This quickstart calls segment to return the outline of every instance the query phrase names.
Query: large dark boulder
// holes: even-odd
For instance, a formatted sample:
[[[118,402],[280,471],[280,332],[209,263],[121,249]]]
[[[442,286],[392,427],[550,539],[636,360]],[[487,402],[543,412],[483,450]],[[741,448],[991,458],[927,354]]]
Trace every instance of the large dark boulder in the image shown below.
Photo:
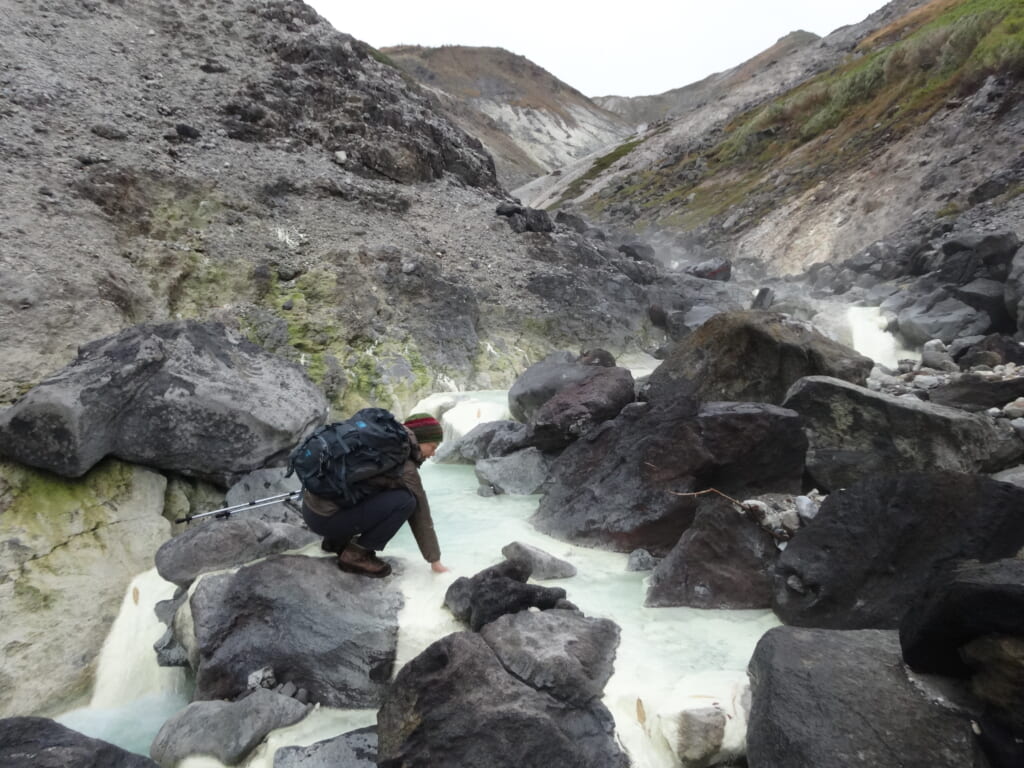
[[[707,403],[696,413],[686,400],[657,407],[646,404],[630,405],[615,419],[599,426],[568,447],[553,465],[548,485],[533,522],[542,532],[579,543],[628,553],[640,547],[660,556],[668,553],[691,523],[698,503],[694,497],[678,496],[711,487],[735,495],[750,495],[761,491],[800,492],[806,443],[797,414],[769,404],[741,403]]]
[[[649,606],[684,606],[697,608],[742,609],[767,608],[771,606],[774,567],[778,554],[774,538],[750,517],[742,514],[732,503],[720,498],[710,498],[702,500],[694,521],[673,549],[656,567],[651,577],[645,604]]]
[[[958,560],[977,559],[986,562],[1014,556],[1024,545],[1024,489],[986,477],[946,472],[870,476],[845,489],[833,492],[823,503],[817,516],[796,534],[779,558],[775,573],[775,612],[788,624],[833,628],[896,628],[916,598],[935,575]]]
[[[556,691],[538,690],[514,675],[479,634],[461,632],[442,638],[404,666],[390,686],[378,714],[379,768],[425,768],[442,765],[469,768],[625,768],[630,764],[615,742],[613,717],[597,698],[579,706],[555,696]]]
[[[130,462],[221,482],[266,465],[284,462],[301,435],[326,417],[326,399],[299,366],[271,355],[221,324],[182,321],[159,325],[140,325],[82,347],[74,363],[45,381],[0,414],[0,452],[13,460],[70,477],[80,477],[108,454]]]
[[[807,470],[814,484],[821,490],[836,490],[850,485],[859,479],[886,472],[941,470],[968,472],[992,472],[1013,465],[1024,452],[1024,442],[1010,429],[981,414],[973,414],[911,398],[903,398],[877,392],[829,377],[807,377],[797,382],[786,397],[784,406],[798,412],[803,419],[809,439]]]
[[[553,353],[529,367],[518,377],[509,390],[509,410],[514,419],[525,423],[530,422],[539,408],[557,393],[570,386],[584,382],[601,373],[602,367],[576,363],[576,356],[571,353],[563,351]]]
[[[0,764],[5,768],[156,768],[158,764],[143,756],[129,752],[105,741],[88,737],[47,718],[35,717],[13,717],[0,720]]]
[[[195,699],[233,698],[246,690],[249,674],[269,666],[278,681],[307,689],[311,700],[332,707],[352,708],[377,706],[394,665],[398,630],[397,615],[403,600],[392,580],[373,580],[339,571],[334,558],[276,555],[232,573],[207,576],[201,580],[190,599],[198,657]]]
[[[973,274],[1001,282],[1007,280],[1014,257],[1020,246],[1020,240],[1014,231],[1003,231],[1001,232],[965,232],[951,236],[942,243],[940,249],[946,263],[965,254],[970,254],[975,271]]]
[[[635,383],[631,372],[626,368],[597,366],[596,372],[584,380],[569,384],[543,403],[536,411],[530,421],[530,443],[544,451],[559,451],[598,424],[613,418],[628,404],[635,400]]]
[[[929,390],[928,394],[930,402],[972,412],[984,411],[994,407],[1000,408],[1020,397],[1024,397],[1024,377],[1006,379],[990,380],[974,374],[966,374],[953,381],[941,384]]]
[[[647,399],[655,403],[671,399],[690,398],[700,401],[745,401],[781,403],[791,385],[803,376],[828,375],[863,385],[873,365],[870,359],[824,336],[808,325],[771,312],[749,310],[719,313],[673,347],[665,360],[650,376]]]
[[[961,656],[961,648],[976,638],[991,635],[1015,635],[1024,638],[1024,560],[1006,559],[990,563],[966,562],[954,566],[951,572],[939,574],[914,601],[900,623],[900,640],[904,659],[914,670],[965,677],[971,671]]]
[[[866,630],[845,632],[781,627],[770,630],[758,643],[748,669],[753,694],[747,734],[747,763],[752,768],[861,768],[865,766],[916,766],[932,768],[990,768],[975,746],[969,717],[909,679],[899,654],[896,632]]]
[[[191,528],[164,543],[157,551],[155,558],[156,569],[162,578],[180,586],[188,586],[200,574],[245,564],[269,555],[301,548],[321,538],[307,529],[284,523],[267,523],[259,519],[246,518],[243,513],[226,520],[214,520]]]
[[[291,698],[259,687],[253,693],[238,701],[195,701],[165,722],[152,743],[150,754],[162,767],[168,768],[193,755],[210,755],[227,765],[236,765],[243,761],[263,740],[270,731],[292,725],[306,717],[311,707]]]
[[[1007,334],[992,334],[972,343],[966,345],[953,356],[962,370],[967,370],[978,365],[986,365],[994,367],[1010,362],[1019,365],[1024,364],[1024,345]]]
[[[932,339],[939,339],[948,345],[958,338],[984,334],[997,330],[988,314],[957,297],[947,288],[937,288],[916,300],[898,314],[898,331],[910,344],[922,344]]]

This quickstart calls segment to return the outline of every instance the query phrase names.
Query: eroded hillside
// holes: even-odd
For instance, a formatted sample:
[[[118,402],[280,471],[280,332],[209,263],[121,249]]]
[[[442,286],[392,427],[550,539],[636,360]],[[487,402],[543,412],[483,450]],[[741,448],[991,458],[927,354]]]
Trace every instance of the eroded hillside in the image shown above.
[[[502,49],[455,46],[432,48],[402,46],[384,49],[383,53],[423,85],[438,95],[446,110],[461,127],[481,140],[494,156],[500,180],[510,188],[557,169],[631,134],[634,123],[602,108],[576,90],[525,58]]]
[[[649,329],[643,288],[617,269],[614,249],[580,267],[580,248],[594,250],[574,233],[516,234],[494,211],[502,197],[491,158],[479,143],[435,109],[435,101],[374,49],[334,29],[303,3],[291,0],[160,1],[38,0],[5,5],[0,54],[5,63],[0,92],[0,156],[5,172],[0,188],[0,271],[0,403],[10,401],[75,358],[76,347],[131,325],[179,317],[223,320],[269,349],[303,364],[339,408],[374,402],[397,408],[443,386],[501,386],[527,362],[555,345],[623,348],[638,344]]]
[[[713,248],[780,273],[800,271],[812,262],[844,259],[879,238],[924,215],[947,220],[968,212],[1000,226],[1019,226],[1022,112],[1020,79],[1024,69],[1021,5],[1003,0],[934,0],[916,3],[892,3],[861,24],[838,31],[818,45],[841,51],[853,34],[854,46],[829,68],[728,116],[701,111],[656,125],[643,136],[563,176],[556,185],[533,184],[520,192],[535,204],[557,206],[572,202],[608,223],[662,234],[666,253],[684,257]]]

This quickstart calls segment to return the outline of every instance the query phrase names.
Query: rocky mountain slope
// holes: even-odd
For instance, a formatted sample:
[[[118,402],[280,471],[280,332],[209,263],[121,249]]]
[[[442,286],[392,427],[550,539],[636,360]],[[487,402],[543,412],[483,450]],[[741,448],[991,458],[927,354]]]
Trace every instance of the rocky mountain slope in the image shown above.
[[[0,76],[0,224],[5,246],[0,252],[0,404],[12,400],[73,359],[79,346],[139,323],[191,318],[222,320],[272,351],[303,365],[339,408],[374,402],[401,410],[426,393],[447,387],[506,386],[523,366],[556,346],[604,346],[617,350],[648,343],[647,286],[626,276],[634,260],[562,227],[550,233],[515,232],[494,211],[503,198],[490,156],[479,143],[435,109],[435,101],[374,49],[335,30],[302,2],[287,0],[218,3],[42,0],[8,5],[0,54],[9,65]]]
[[[838,45],[820,44],[822,38],[812,33],[800,30],[786,35],[774,45],[751,59],[727,71],[711,75],[698,82],[655,95],[634,97],[608,96],[594,98],[595,103],[636,125],[653,123],[668,118],[678,118],[690,112],[724,101],[735,104],[737,94],[747,99],[757,98],[759,94],[776,91],[816,70],[824,68],[841,54]]]
[[[1024,122],[1020,96],[1024,57],[1020,5],[999,0],[923,0],[892,2],[860,24],[842,28],[813,45],[795,48],[770,67],[754,70],[721,101],[705,104],[678,118],[655,125],[643,135],[555,177],[547,177],[517,191],[529,204],[556,207],[571,203],[607,224],[661,235],[661,256],[686,260],[704,256],[708,250],[748,263],[751,272],[798,273],[817,261],[841,261],[914,222],[970,228],[982,226],[1020,228],[1021,155],[1019,138]]]
[[[500,181],[510,188],[552,171],[632,134],[634,122],[606,111],[582,94],[525,58],[502,49],[455,46],[433,48],[403,46],[383,49],[382,53],[440,98],[445,109],[464,130],[480,139],[494,157]]]

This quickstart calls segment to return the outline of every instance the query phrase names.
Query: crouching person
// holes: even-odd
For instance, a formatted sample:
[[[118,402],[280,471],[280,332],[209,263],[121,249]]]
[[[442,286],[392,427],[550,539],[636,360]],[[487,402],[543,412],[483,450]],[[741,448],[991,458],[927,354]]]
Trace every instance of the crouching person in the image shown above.
[[[397,477],[377,476],[364,481],[365,485],[375,489],[374,493],[352,507],[341,507],[337,502],[305,490],[303,494],[302,516],[312,532],[324,536],[322,546],[325,550],[338,553],[338,564],[342,571],[374,577],[387,577],[391,572],[391,565],[376,556],[408,520],[422,556],[434,571],[440,573],[448,570],[442,563],[440,550],[433,524],[429,505],[419,472],[420,465],[433,455],[443,437],[441,425],[436,419],[426,414],[414,414],[403,423],[410,436],[411,448],[409,456]]]

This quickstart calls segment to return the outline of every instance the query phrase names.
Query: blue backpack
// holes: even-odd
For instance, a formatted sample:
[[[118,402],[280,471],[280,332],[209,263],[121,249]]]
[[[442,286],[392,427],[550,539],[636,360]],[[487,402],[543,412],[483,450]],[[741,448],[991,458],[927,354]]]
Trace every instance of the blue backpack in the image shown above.
[[[316,495],[330,499],[344,507],[353,506],[381,489],[366,485],[364,480],[381,475],[399,477],[410,454],[411,444],[407,429],[389,411],[379,408],[368,408],[359,411],[348,419],[319,427],[293,450],[290,456],[287,477],[295,473],[305,489]]]

